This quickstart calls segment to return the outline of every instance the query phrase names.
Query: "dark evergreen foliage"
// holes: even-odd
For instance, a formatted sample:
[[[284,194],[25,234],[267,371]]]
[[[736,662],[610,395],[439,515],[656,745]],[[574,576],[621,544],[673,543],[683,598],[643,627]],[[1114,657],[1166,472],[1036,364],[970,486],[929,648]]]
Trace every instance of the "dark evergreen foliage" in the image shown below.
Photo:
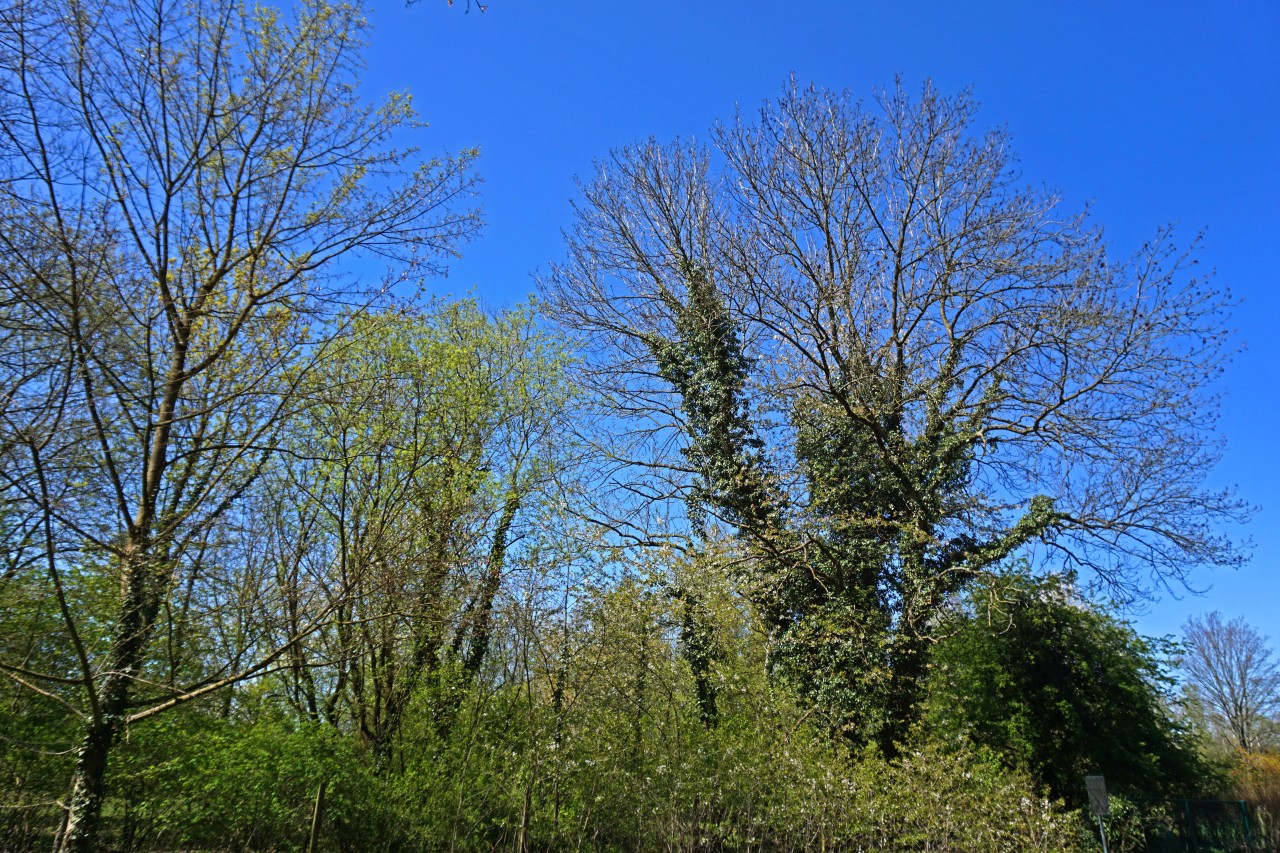
[[[939,733],[967,738],[998,751],[1009,765],[1024,769],[1054,796],[1078,808],[1085,805],[1084,775],[1104,774],[1109,790],[1134,798],[1197,796],[1224,787],[1198,753],[1194,735],[1179,718],[1172,691],[1170,642],[1141,637],[1126,624],[1077,598],[1069,584],[1057,579],[1041,581],[1013,577],[989,591],[974,592],[966,610],[935,650],[929,681],[928,722]]]

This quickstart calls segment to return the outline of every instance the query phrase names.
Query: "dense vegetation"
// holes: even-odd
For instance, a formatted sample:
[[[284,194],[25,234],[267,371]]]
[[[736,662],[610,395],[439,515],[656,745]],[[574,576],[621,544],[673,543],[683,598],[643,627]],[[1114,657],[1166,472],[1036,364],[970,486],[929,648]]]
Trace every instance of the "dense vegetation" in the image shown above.
[[[490,312],[474,299],[424,300],[418,288],[478,227],[471,152],[425,163],[404,143],[420,127],[405,97],[372,108],[358,98],[360,8],[311,0],[293,9],[50,0],[17,6],[0,27],[0,542],[0,847],[69,850],[530,850],[1074,850],[1091,844],[1081,777],[1103,772],[1126,820],[1112,849],[1135,849],[1164,813],[1139,802],[1240,791],[1274,808],[1276,771],[1265,695],[1240,719],[1207,686],[1184,704],[1172,688],[1173,646],[1139,636],[1103,603],[1184,578],[1194,565],[1240,562],[1219,526],[1245,510],[1201,485],[1217,454],[1211,377],[1222,367],[1226,298],[1192,275],[1168,233],[1120,264],[1085,217],[1062,214],[1054,197],[1018,187],[1001,134],[975,135],[968,99],[891,91],[871,110],[840,94],[787,85],[780,101],[714,132],[715,150],[651,143],[613,153],[583,190],[565,253],[533,306]]]

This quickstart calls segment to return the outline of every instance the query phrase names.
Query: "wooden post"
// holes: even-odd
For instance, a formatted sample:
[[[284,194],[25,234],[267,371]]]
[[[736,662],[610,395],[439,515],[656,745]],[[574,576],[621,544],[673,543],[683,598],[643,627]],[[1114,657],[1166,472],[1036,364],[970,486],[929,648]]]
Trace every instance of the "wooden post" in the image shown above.
[[[318,853],[318,842],[323,811],[326,786],[326,781],[322,780],[319,784],[315,801],[311,823],[307,848],[307,853]]]

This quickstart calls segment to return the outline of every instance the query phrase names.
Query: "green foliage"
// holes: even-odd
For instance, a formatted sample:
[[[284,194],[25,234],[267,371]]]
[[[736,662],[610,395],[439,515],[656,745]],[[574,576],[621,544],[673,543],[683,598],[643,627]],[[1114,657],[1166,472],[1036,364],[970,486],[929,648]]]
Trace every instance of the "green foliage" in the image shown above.
[[[855,765],[853,773],[854,796],[849,807],[851,830],[839,843],[846,849],[900,851],[934,850],[977,851],[997,850],[1040,851],[1076,851],[1084,848],[1078,842],[1077,818],[1036,793],[1033,781],[1025,775],[1002,768],[992,753],[960,742],[944,743],[934,741],[907,748],[896,763],[870,756]]]
[[[855,758],[822,720],[797,708],[789,692],[772,687],[763,667],[764,643],[739,605],[721,595],[706,566],[686,565],[676,569],[683,583],[704,580],[702,623],[718,650],[710,669],[717,696],[717,725],[703,725],[695,673],[679,648],[683,601],[637,579],[625,580],[582,601],[570,641],[575,651],[564,670],[539,672],[525,688],[472,692],[446,742],[420,741],[415,753],[432,757],[412,764],[395,784],[416,819],[416,842],[427,848],[659,850],[1075,850],[1076,818],[1036,794],[1028,776],[1004,769],[992,753],[953,743],[921,743],[891,762],[871,752]],[[556,678],[562,678],[563,702],[555,703]]]
[[[21,850],[47,847],[47,837],[62,815],[56,802],[64,793],[70,774],[66,753],[75,740],[76,732],[75,722],[58,703],[16,686],[0,685],[0,850]]]
[[[243,686],[227,704],[192,705],[132,727],[112,769],[104,812],[104,843],[120,851],[177,849],[300,850],[320,779],[329,783],[322,849],[350,851],[540,849],[655,850],[1074,850],[1076,818],[1040,796],[1028,774],[1004,767],[991,750],[971,747],[963,738],[911,740],[894,761],[870,751],[853,755],[820,713],[796,706],[793,693],[774,684],[764,665],[769,644],[713,554],[655,562],[606,586],[583,588],[571,611],[539,620],[517,645],[502,645],[480,680],[467,681],[458,660],[415,688],[398,732],[393,760],[379,766],[374,749],[352,728],[310,722],[274,692],[270,679]],[[705,689],[715,696],[715,716],[708,719]],[[447,709],[453,725],[437,724]]]
[[[320,565],[322,595],[336,617],[300,647],[286,680],[295,704],[313,718],[354,727],[374,750],[379,767],[389,766],[408,706],[419,685],[477,676],[494,632],[493,612],[513,542],[527,537],[525,516],[535,511],[566,452],[555,434],[573,395],[562,377],[567,358],[562,347],[537,329],[528,310],[489,315],[470,299],[419,308],[407,306],[343,318],[346,335],[306,384],[315,402],[288,445],[298,463],[274,474],[277,515],[288,522],[276,534],[276,545],[291,573],[286,585],[307,587],[307,565]],[[337,678],[317,681],[303,659],[334,660]],[[439,725],[446,726],[453,711],[441,704]]]
[[[843,732],[857,743],[893,727],[889,700],[893,682],[889,644],[892,636],[885,613],[864,610],[842,601],[833,601],[813,608],[777,639],[770,651],[771,670],[779,681],[819,708],[834,730]]]
[[[556,426],[573,397],[562,381],[566,355],[523,311],[491,317],[464,303],[348,317],[350,336],[304,384],[313,401],[301,430],[288,439],[294,462],[265,474],[266,552],[279,606],[301,620],[318,608],[335,616],[294,646],[273,673],[239,687],[216,704],[196,704],[131,726],[107,777],[103,842],[119,850],[300,848],[320,780],[329,783],[322,846],[336,850],[628,849],[1071,850],[1082,836],[1078,818],[1043,794],[1074,801],[1083,772],[1101,769],[1115,788],[1136,795],[1174,791],[1197,772],[1185,738],[1164,714],[1160,650],[1110,617],[1075,605],[1061,587],[1014,578],[999,585],[1002,622],[985,620],[975,593],[953,622],[926,625],[947,634],[933,652],[926,732],[911,732],[912,660],[923,666],[927,646],[896,604],[888,567],[905,571],[911,553],[926,580],[937,543],[920,550],[891,518],[896,497],[840,430],[840,419],[810,412],[802,447],[815,504],[802,513],[771,497],[763,514],[735,516],[750,531],[751,560],[705,525],[702,554],[655,553],[636,563],[617,553],[610,573],[593,570],[599,557],[587,542],[567,543],[546,495],[563,458]],[[9,846],[47,846],[72,765],[63,750],[75,734],[56,698],[6,687],[0,765],[13,785],[1,829]],[[694,443],[689,454],[722,509],[772,493],[732,378],[719,394],[702,385],[746,366],[723,351],[712,360],[679,362],[673,351],[668,371],[691,388],[688,415],[743,462],[731,470],[713,461],[714,443]],[[7,655],[55,672],[74,669],[53,604],[30,591],[40,574],[14,572],[0,589],[10,613],[0,640]],[[1052,518],[1052,506],[1035,502],[1003,540],[968,544],[947,559],[995,562]],[[104,572],[67,570],[67,594],[82,613],[105,612]],[[1160,816],[1137,812],[1117,837],[1138,838]],[[278,628],[281,614],[243,614],[245,631]],[[792,556],[798,529],[812,550],[804,563]],[[699,347],[734,338],[714,323]],[[939,596],[953,587],[922,580],[915,591]],[[867,740],[888,742],[894,749],[849,749]],[[192,648],[217,636],[195,625]],[[507,509],[538,508],[533,523]],[[520,544],[505,564],[508,533]],[[700,304],[715,317],[710,291]]]
[[[71,770],[67,757],[78,737],[79,721],[69,710],[81,701],[84,689],[75,683],[38,677],[40,673],[75,675],[79,666],[43,565],[16,567],[0,579],[0,662],[13,662],[19,669],[0,670],[0,849],[15,850],[46,846],[44,840],[62,816],[57,803],[64,796]],[[117,579],[93,565],[80,565],[65,571],[61,579],[69,605],[84,616],[80,632],[90,644],[101,645]]]
[[[869,103],[791,80],[777,100],[714,127],[710,144],[651,141],[610,153],[582,189],[564,260],[542,282],[551,313],[591,345],[584,376],[611,417],[601,443],[617,464],[617,534],[645,542],[701,533],[709,516],[730,525],[741,547],[734,580],[769,635],[771,671],[855,744],[874,743],[890,755],[918,717],[933,625],[951,598],[1041,540],[1121,597],[1141,592],[1149,579],[1182,579],[1195,564],[1239,565],[1241,554],[1213,523],[1249,514],[1234,498],[1201,486],[1216,454],[1209,413],[1217,402],[1205,384],[1225,360],[1223,325],[1231,301],[1188,274],[1191,261],[1161,234],[1126,264],[1111,260],[1100,230],[1058,209],[1058,198],[1024,188],[1002,133],[975,133],[975,104],[966,94],[948,99],[926,84],[917,99],[898,86]],[[667,523],[677,498],[688,504],[693,531]]]
[[[1173,715],[1169,673],[1171,648],[1167,642],[1141,637],[1123,622],[1075,597],[1071,585],[1059,579],[1036,580],[1015,576],[969,596],[966,606],[935,649],[929,683],[927,722],[941,737],[964,737],[997,751],[1010,766],[1023,769],[1053,796],[1078,806],[1085,802],[1084,775],[1103,773],[1111,790],[1137,797],[1190,796],[1212,782],[1189,733]]]
[[[319,783],[327,780],[323,835],[338,849],[378,850],[380,844],[397,837],[393,805],[378,788],[370,764],[351,740],[321,726],[290,721],[268,713],[251,720],[224,719],[198,712],[162,716],[154,724],[138,727],[122,747],[108,784],[113,793],[103,810],[115,844],[124,849],[147,850],[201,848],[240,850],[300,849],[304,844]]]
[[[687,303],[676,310],[672,340],[655,335],[648,340],[659,374],[679,392],[690,443],[682,451],[697,474],[697,483],[687,498],[689,517],[697,528],[704,529],[707,509],[717,510],[738,527],[761,534],[775,508],[769,505],[771,495],[765,487],[759,451],[764,443],[756,436],[747,411],[745,388],[752,365],[744,352],[738,329],[707,273],[687,260],[682,269],[687,289]]]
[[[815,702],[831,725],[855,743],[875,742],[890,754],[916,718],[928,651],[920,631],[947,597],[1058,522],[1051,499],[1034,496],[1022,517],[986,541],[953,529],[950,521],[965,503],[976,455],[974,435],[986,411],[982,404],[968,418],[947,418],[933,401],[926,408],[923,429],[913,430],[903,403],[895,398],[896,377],[881,375],[869,365],[849,365],[834,400],[804,393],[793,402],[794,452],[809,501],[805,508],[794,507],[766,468],[745,395],[751,367],[738,326],[707,272],[684,260],[685,301],[667,295],[674,317],[671,338],[654,334],[645,339],[661,376],[679,393],[688,443],[683,452],[698,476],[687,498],[694,527],[702,531],[709,510],[733,524],[754,558],[738,571],[739,584],[772,635],[769,670],[807,702]]]
[[[388,147],[419,122],[404,95],[370,108],[357,95],[361,7],[307,0],[291,12],[264,7],[58,3],[21,6],[4,29],[3,75],[19,109],[1,117],[18,178],[0,186],[0,370],[9,386],[0,447],[0,845],[6,848],[288,850],[302,847],[319,785],[327,785],[322,850],[1072,850],[1089,835],[1055,797],[1078,803],[1082,773],[1097,770],[1130,797],[1191,790],[1201,769],[1184,731],[1169,718],[1165,649],[1047,582],[1001,580],[999,621],[972,595],[954,620],[945,609],[1036,539],[1048,539],[1127,588],[1132,566],[1179,578],[1187,558],[1232,565],[1239,554],[1210,528],[1240,509],[1197,486],[1214,456],[1202,379],[1221,364],[1221,299],[1179,280],[1176,252],[1146,249],[1131,272],[1107,263],[1100,235],[1052,212],[1054,201],[1018,189],[1000,135],[971,139],[969,99],[887,94],[878,117],[836,95],[791,87],[755,127],[740,121],[715,132],[730,179],[710,182],[705,154],[655,146],[619,154],[593,185],[547,303],[600,345],[583,375],[602,395],[603,424],[633,438],[600,442],[596,469],[628,496],[601,516],[597,484],[573,471],[578,393],[565,381],[571,354],[526,308],[490,315],[471,300],[413,305],[386,296],[473,233],[476,211],[450,212],[472,190],[471,151],[405,172],[416,152]],[[328,262],[362,249],[394,261],[386,280],[367,291]],[[1116,849],[1129,849],[1169,815],[1119,804]],[[1275,768],[1262,763],[1240,778],[1270,795]],[[683,497],[686,517],[671,525],[658,506]],[[621,541],[671,546],[638,554]]]
[[[6,563],[15,552],[39,553],[76,666],[31,676],[46,685],[79,684],[71,712],[81,729],[63,850],[93,851],[111,753],[130,724],[267,667],[299,624],[255,593],[267,591],[246,497],[277,454],[305,399],[300,378],[333,348],[321,336],[342,306],[379,304],[393,285],[441,265],[479,225],[478,211],[455,209],[474,190],[473,151],[428,162],[404,143],[421,124],[404,93],[371,105],[358,89],[365,22],[360,4],[305,0],[281,8],[222,0],[196,4],[55,0],[8,7],[0,34],[0,136],[0,247],[0,384],[5,388],[0,430],[0,502],[20,523],[0,519]],[[106,614],[67,597],[63,577],[91,567],[117,582]],[[367,251],[388,262],[381,283],[370,286],[336,262]],[[27,670],[21,658],[0,658],[4,671]]]

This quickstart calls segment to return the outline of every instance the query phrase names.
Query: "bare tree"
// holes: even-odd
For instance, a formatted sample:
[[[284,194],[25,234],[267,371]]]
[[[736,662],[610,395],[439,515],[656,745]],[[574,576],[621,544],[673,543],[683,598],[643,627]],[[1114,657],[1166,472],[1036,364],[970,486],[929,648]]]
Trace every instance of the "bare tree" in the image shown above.
[[[8,677],[55,699],[83,721],[62,850],[93,850],[108,757],[117,738],[129,723],[259,671],[286,650],[275,647],[241,669],[184,683],[158,677],[149,664],[158,621],[183,591],[210,578],[210,555],[227,553],[220,524],[269,460],[298,401],[299,382],[327,348],[316,323],[342,305],[376,299],[379,287],[359,287],[333,263],[360,249],[392,263],[400,276],[433,267],[479,224],[475,212],[454,209],[473,187],[468,155],[417,164],[414,150],[392,147],[416,122],[406,95],[373,108],[360,102],[355,86],[363,22],[359,6],[306,1],[293,13],[217,0],[196,6],[159,0],[24,0],[0,12],[0,299],[5,303],[0,411],[0,487],[22,528],[4,542],[17,563],[42,574],[41,589],[58,602],[75,671],[47,672],[5,662]],[[118,593],[107,612],[86,612],[76,584],[106,576]]]
[[[1183,626],[1186,653],[1182,664],[1189,693],[1203,710],[1207,722],[1214,734],[1237,749],[1252,752],[1274,744],[1275,716],[1280,710],[1280,666],[1272,659],[1266,638],[1240,618],[1225,622],[1216,610],[1204,617],[1191,617]]]
[[[1004,133],[972,134],[973,102],[925,89],[918,101],[891,90],[870,110],[845,95],[790,84],[779,101],[713,130],[713,151],[692,143],[645,144],[613,153],[583,187],[567,257],[542,283],[554,316],[580,334],[588,357],[584,377],[600,397],[611,477],[624,495],[612,523],[639,542],[671,530],[683,499],[695,524],[707,512],[737,532],[745,550],[738,580],[771,634],[773,671],[862,737],[877,732],[888,748],[911,718],[933,617],[944,598],[1012,555],[1034,551],[1119,595],[1146,595],[1153,585],[1178,584],[1197,564],[1236,566],[1242,557],[1215,525],[1248,513],[1230,494],[1209,492],[1200,483],[1218,457],[1212,380],[1224,366],[1228,297],[1189,273],[1195,259],[1164,231],[1125,262],[1116,260],[1086,216],[1063,213],[1054,194],[1019,186]],[[661,529],[651,523],[655,505],[668,523]]]

